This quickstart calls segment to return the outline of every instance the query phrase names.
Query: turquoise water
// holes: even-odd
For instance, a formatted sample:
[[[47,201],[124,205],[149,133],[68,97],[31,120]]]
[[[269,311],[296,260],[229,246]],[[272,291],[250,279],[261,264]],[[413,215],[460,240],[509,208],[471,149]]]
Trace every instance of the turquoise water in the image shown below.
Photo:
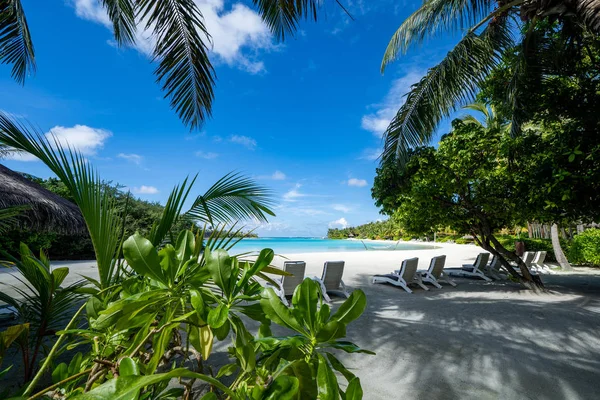
[[[250,238],[244,239],[234,247],[233,252],[239,252],[258,251],[265,248],[270,248],[274,250],[276,254],[316,252],[334,252],[357,251],[398,250],[423,250],[436,248],[436,246],[425,244],[420,244],[401,242],[386,242],[364,241],[364,245],[360,240],[338,240],[315,238],[290,238],[286,237],[266,238]]]

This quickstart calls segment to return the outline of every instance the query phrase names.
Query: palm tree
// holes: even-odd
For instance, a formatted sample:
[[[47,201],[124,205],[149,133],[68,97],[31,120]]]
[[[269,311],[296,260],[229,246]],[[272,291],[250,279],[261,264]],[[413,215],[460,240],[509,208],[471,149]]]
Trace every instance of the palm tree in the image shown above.
[[[211,115],[211,108],[214,95],[213,88],[216,76],[208,54],[211,37],[205,25],[203,16],[194,0],[100,0],[113,24],[114,38],[119,46],[131,46],[135,41],[137,29],[151,30],[154,41],[154,61],[159,63],[154,73],[172,107],[184,123],[191,129],[199,128],[205,119]],[[12,65],[12,77],[18,82],[23,84],[27,76],[35,71],[36,67],[34,48],[25,13],[20,0],[0,0],[0,63]],[[278,39],[282,40],[296,30],[301,19],[317,19],[317,10],[322,0],[253,0],[262,18]]]
[[[472,100],[479,87],[490,73],[501,61],[504,54],[516,46],[520,46],[522,50],[512,69],[513,76],[509,84],[508,100],[514,111],[512,130],[513,134],[518,133],[521,125],[518,100],[518,93],[524,74],[532,73],[527,67],[529,61],[535,60],[537,24],[561,20],[563,34],[576,38],[584,34],[600,34],[600,0],[497,0],[426,0],[421,7],[405,20],[390,40],[383,58],[381,70],[405,53],[414,45],[440,33],[467,29],[461,39],[439,64],[429,70],[427,74],[411,88],[403,105],[392,120],[384,135],[385,141],[383,159],[396,159],[402,162],[407,159],[409,149],[426,144],[431,140],[440,121],[447,117],[461,105]]]
[[[484,117],[480,119],[470,114],[464,115],[459,119],[468,124],[473,124],[487,130],[496,130],[501,131],[505,129],[509,129],[511,124],[507,122],[498,115],[493,105],[482,102],[474,102],[463,107],[463,109],[479,112]]]

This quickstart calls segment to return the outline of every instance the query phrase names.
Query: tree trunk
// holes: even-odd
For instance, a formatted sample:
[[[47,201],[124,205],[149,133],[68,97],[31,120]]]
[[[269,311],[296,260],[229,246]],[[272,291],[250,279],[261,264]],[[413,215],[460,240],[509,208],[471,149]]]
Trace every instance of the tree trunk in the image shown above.
[[[559,231],[559,226],[554,222],[551,226],[551,237],[553,249],[555,256],[556,260],[559,264],[563,270],[571,271],[572,268],[565,255],[560,244]]]

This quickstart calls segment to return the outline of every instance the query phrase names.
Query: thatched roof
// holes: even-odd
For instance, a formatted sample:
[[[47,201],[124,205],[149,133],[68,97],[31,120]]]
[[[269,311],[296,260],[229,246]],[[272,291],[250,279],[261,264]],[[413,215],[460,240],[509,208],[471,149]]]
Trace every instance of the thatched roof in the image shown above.
[[[29,180],[20,174],[7,168],[0,163],[0,209],[16,206],[25,205],[29,207],[19,219],[22,227],[65,233],[80,233],[86,230],[84,220],[78,207],[73,203]]]

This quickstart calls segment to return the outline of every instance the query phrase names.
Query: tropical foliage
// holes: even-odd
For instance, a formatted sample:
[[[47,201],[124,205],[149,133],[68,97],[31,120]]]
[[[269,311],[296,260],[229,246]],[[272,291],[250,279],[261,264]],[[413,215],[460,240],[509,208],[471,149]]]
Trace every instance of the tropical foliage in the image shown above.
[[[538,25],[553,24],[565,47],[582,48],[586,37],[600,34],[600,10],[596,1],[539,1],[519,0],[507,2],[479,1],[427,0],[410,16],[402,24],[390,40],[382,60],[382,71],[391,63],[403,55],[411,48],[435,36],[460,31],[464,32],[460,40],[439,64],[429,70],[427,74],[411,88],[404,103],[391,122],[385,133],[384,157],[406,161],[410,150],[428,143],[432,138],[440,121],[461,106],[472,101],[478,90],[492,71],[501,63],[505,54],[512,52],[515,46],[522,49],[514,60],[510,72],[505,81],[505,103],[511,108],[512,134],[518,133],[524,120],[519,108],[524,104],[521,95],[527,91],[523,84],[529,77],[543,75],[547,59],[539,58],[538,53],[544,50],[545,43],[539,40]],[[564,57],[566,53],[556,52],[555,57]],[[560,74],[567,77],[570,71],[564,70]]]
[[[31,153],[42,160],[63,182],[85,218],[98,265],[99,281],[85,276],[88,286],[60,287],[69,272],[63,267],[51,271],[44,252],[37,260],[23,244],[21,260],[11,259],[21,273],[22,280],[39,289],[20,302],[5,295],[3,299],[17,308],[24,327],[43,325],[42,315],[55,325],[70,310],[71,320],[54,337],[47,324],[37,330],[55,341],[47,350],[41,366],[28,358],[31,378],[19,394],[31,399],[47,396],[63,398],[96,399],[133,398],[165,399],[178,397],[212,399],[335,398],[362,399],[360,380],[341,363],[333,352],[370,353],[345,340],[346,326],[362,314],[366,306],[366,296],[358,289],[334,312],[325,304],[318,284],[308,278],[294,292],[291,308],[283,304],[271,289],[264,289],[257,280],[273,282],[268,274],[286,274],[270,265],[275,253],[267,248],[254,257],[230,255],[242,229],[224,225],[243,218],[265,219],[272,214],[270,193],[247,178],[233,174],[227,175],[194,201],[189,212],[182,209],[196,179],[186,180],[175,187],[159,217],[144,236],[137,232],[125,240],[124,227],[127,211],[121,211],[90,163],[76,152],[63,149],[59,144],[0,115],[0,143]],[[215,372],[207,363],[215,341],[232,340],[230,351],[231,362]],[[180,221],[209,223],[212,233],[196,228],[174,231]],[[67,294],[87,294],[85,302],[76,312]],[[271,332],[272,322],[291,332],[286,336],[274,336]],[[76,352],[67,363],[56,364],[57,356],[67,351]],[[2,348],[18,341],[12,333],[2,334]],[[49,370],[54,384],[41,389],[42,379]],[[48,304],[53,298],[57,305],[48,309],[34,309]],[[169,386],[170,378],[179,378],[177,387]],[[13,328],[21,339],[25,328]],[[218,379],[226,377],[231,383],[228,387]],[[253,333],[248,327],[257,325],[258,329]],[[24,356],[30,348],[22,346]],[[347,384],[337,382],[343,376]]]
[[[570,261],[574,263],[583,264],[589,264],[595,266],[600,266],[600,229],[589,229],[577,235],[573,238],[572,244],[568,252]]]
[[[327,237],[331,239],[344,239],[348,238],[369,239],[391,239],[398,240],[404,235],[400,224],[392,218],[385,221],[380,221],[372,222],[354,227],[340,228],[334,228],[328,229]]]
[[[117,44],[124,47],[132,46],[141,32],[153,43],[153,60],[158,64],[155,73],[156,77],[171,105],[183,122],[191,129],[198,128],[211,113],[216,75],[209,57],[211,36],[206,27],[202,13],[194,0],[103,0],[99,1],[113,26],[114,37]],[[12,77],[19,83],[24,83],[26,77],[36,70],[34,46],[21,0],[2,0],[0,4],[0,63],[12,65]],[[317,19],[317,10],[322,2],[316,0],[253,0],[262,18],[278,39],[283,40],[286,35],[293,35],[301,19]]]

